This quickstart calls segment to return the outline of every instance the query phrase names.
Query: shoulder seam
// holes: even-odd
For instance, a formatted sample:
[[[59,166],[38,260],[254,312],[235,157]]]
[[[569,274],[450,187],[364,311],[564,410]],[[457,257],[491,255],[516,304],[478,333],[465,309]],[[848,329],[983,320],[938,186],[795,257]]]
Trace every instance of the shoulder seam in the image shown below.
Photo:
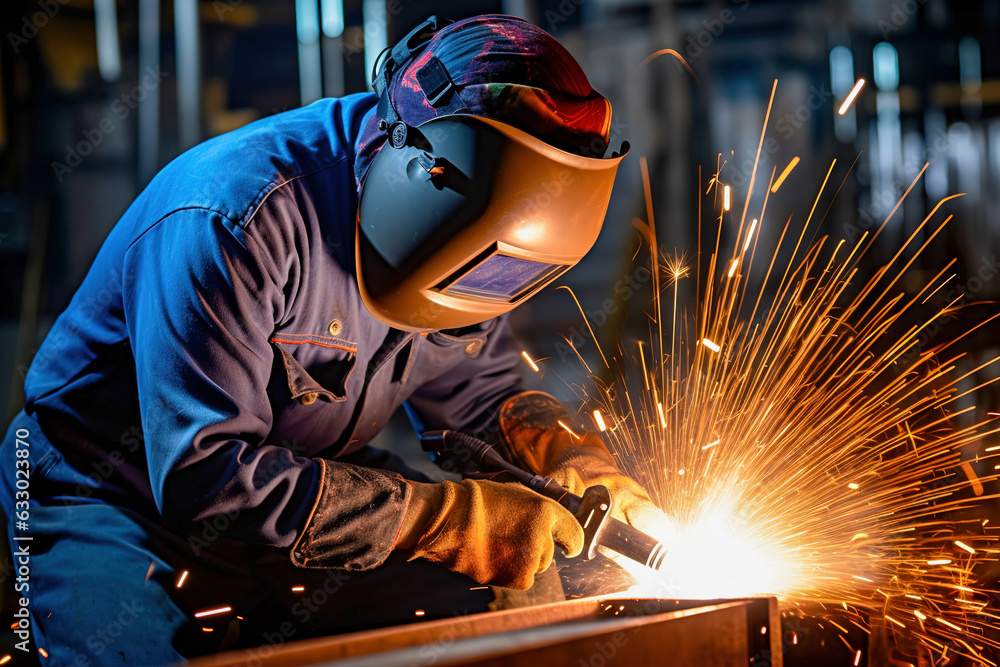
[[[307,177],[333,167],[346,160],[348,156],[345,155],[331,163],[308,172],[299,174],[286,180],[280,181],[275,180],[270,182],[261,188],[257,195],[242,217],[233,221],[240,227],[244,229],[253,217],[261,208],[269,195],[288,184],[302,178]]]

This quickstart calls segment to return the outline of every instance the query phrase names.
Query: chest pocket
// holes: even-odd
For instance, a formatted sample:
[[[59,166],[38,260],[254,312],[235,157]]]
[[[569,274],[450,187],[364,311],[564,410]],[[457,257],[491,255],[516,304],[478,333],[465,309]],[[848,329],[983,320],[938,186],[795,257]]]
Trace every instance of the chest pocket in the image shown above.
[[[317,400],[334,401],[344,401],[347,397],[348,382],[356,364],[357,344],[329,336],[281,333],[270,339],[280,356],[291,399],[307,406]]]

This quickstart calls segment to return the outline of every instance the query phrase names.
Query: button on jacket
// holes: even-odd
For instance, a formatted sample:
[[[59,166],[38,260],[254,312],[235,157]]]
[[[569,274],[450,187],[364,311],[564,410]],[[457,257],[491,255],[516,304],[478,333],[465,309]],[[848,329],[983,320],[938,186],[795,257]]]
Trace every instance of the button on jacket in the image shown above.
[[[405,401],[429,428],[478,429],[490,418],[490,407],[520,391],[514,341],[505,317],[468,330],[415,335],[392,329],[367,313],[358,294],[354,265],[357,192],[353,171],[359,133],[377,101],[372,93],[322,101],[259,121],[196,146],[166,166],[127,210],[101,248],[85,280],[38,350],[26,378],[26,414],[36,418],[55,445],[89,469],[110,470],[88,502],[127,503],[161,513],[167,525],[180,527],[226,514],[228,539],[287,548],[298,566],[366,569],[381,563],[390,551],[405,510],[406,486],[398,475],[334,461],[364,446]]]

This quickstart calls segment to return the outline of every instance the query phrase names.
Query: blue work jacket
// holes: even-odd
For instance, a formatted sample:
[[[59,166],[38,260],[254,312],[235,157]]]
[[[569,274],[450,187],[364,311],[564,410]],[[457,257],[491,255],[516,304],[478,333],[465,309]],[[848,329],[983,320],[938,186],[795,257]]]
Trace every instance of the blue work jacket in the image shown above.
[[[353,170],[358,138],[376,103],[373,93],[329,99],[267,118],[198,145],[167,165],[131,205],[109,235],[82,284],[38,350],[26,378],[26,413],[38,420],[50,441],[68,454],[91,479],[86,501],[123,503],[160,512],[166,525],[182,527],[226,514],[226,538],[288,549],[298,566],[367,569],[388,556],[405,510],[407,486],[397,475],[336,462],[337,458],[363,447],[406,400],[428,428],[479,429],[497,403],[521,390],[512,335],[504,317],[464,331],[412,334],[389,328],[366,311],[359,294],[354,267],[357,191]]]

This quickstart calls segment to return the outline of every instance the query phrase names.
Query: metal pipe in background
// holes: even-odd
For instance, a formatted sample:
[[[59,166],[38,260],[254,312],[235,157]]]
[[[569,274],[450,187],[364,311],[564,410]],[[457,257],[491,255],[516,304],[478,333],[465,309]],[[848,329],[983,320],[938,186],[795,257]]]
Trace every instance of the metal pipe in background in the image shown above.
[[[94,0],[95,25],[98,63],[98,68],[102,78],[106,82],[112,82],[117,81],[121,74],[121,63],[119,37],[117,22],[117,13],[116,0]]]
[[[159,167],[159,86],[151,86],[138,102],[138,130],[137,155],[138,189],[142,189],[152,179]],[[139,21],[138,74],[140,81],[146,71],[157,71],[160,55],[160,0],[139,0]]]
[[[345,95],[345,76],[344,69],[343,36],[345,24],[343,9],[343,0],[321,0],[322,56],[323,86],[323,94],[328,97],[339,97]]]
[[[320,43],[320,22],[318,0],[296,0],[296,30],[298,45],[300,90],[300,101],[303,106],[307,105],[321,98],[323,93],[322,88],[323,84],[322,75]]]
[[[198,143],[201,138],[200,112],[201,108],[201,68],[200,29],[198,13],[198,0],[174,0],[175,44],[177,75],[177,88],[179,151],[182,152]]]

